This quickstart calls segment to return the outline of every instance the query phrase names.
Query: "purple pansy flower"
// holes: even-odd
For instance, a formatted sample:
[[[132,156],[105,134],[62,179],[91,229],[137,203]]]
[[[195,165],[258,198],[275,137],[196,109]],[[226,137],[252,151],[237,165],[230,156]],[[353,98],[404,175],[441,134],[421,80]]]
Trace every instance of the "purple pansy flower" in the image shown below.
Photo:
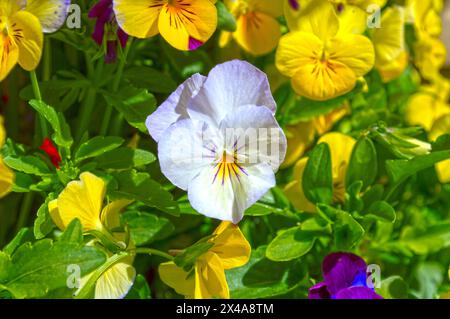
[[[95,18],[97,19],[94,32],[93,31],[92,37],[97,44],[102,45],[106,35],[106,50],[105,63],[112,63],[116,61],[117,55],[117,47],[119,43],[122,48],[125,48],[129,36],[118,26],[113,9],[113,0],[100,0],[97,4],[93,6],[89,13],[89,18]]]
[[[309,299],[384,299],[375,292],[373,288],[368,286],[367,281],[368,276],[367,271],[367,263],[360,257],[351,253],[338,252],[330,254],[324,258],[322,265],[322,269],[324,281],[317,284],[309,289]]]

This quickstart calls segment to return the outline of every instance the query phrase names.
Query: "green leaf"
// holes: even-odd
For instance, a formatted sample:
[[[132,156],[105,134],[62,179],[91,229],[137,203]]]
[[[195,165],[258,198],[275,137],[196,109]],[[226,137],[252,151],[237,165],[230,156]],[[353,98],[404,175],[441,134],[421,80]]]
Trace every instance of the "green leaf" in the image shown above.
[[[418,289],[414,293],[418,299],[433,299],[438,297],[438,290],[442,283],[444,279],[443,275],[446,271],[443,266],[438,263],[434,262],[421,262],[414,271],[414,275],[418,282]]]
[[[58,239],[59,241],[64,242],[81,244],[83,241],[83,228],[81,223],[78,218],[75,218],[75,219],[71,221],[64,232]]]
[[[8,156],[3,160],[9,167],[15,170],[28,174],[39,176],[44,176],[51,175],[52,172],[44,161],[38,157],[34,156],[28,156],[16,157]]]
[[[374,182],[377,175],[378,169],[378,164],[376,151],[375,147],[373,143],[370,138],[365,137],[361,137],[358,141],[355,146],[352,153],[349,164],[346,176],[346,185],[350,186],[357,181],[362,181],[363,185],[362,190],[364,190]]]
[[[384,201],[376,201],[365,211],[363,215],[374,219],[392,223],[394,223],[396,219],[396,213],[394,209],[391,205]]]
[[[314,244],[315,240],[314,234],[311,232],[302,230],[300,226],[297,226],[281,232],[273,241],[268,245],[266,253],[267,258],[274,261],[287,261],[295,259],[300,257],[304,255],[309,252],[312,248]]]
[[[216,4],[217,11],[218,15],[218,24],[217,28],[220,30],[228,31],[229,32],[235,32],[237,27],[236,20],[234,17],[230,12],[224,3],[220,1],[219,0]]]
[[[169,94],[176,90],[177,84],[170,76],[164,73],[152,68],[144,66],[137,66],[127,69],[124,73],[124,78],[130,82],[134,87],[142,89],[146,89],[150,92],[158,93]]]
[[[155,215],[147,213],[143,213],[136,211],[128,211],[121,216],[123,223],[128,225],[129,229],[131,233],[131,237],[137,246],[149,244],[154,241],[164,239],[171,235],[174,230],[174,226],[168,219],[159,217]]]
[[[139,89],[129,86],[131,87],[126,87],[116,95],[111,95],[104,92],[104,97],[108,104],[113,106],[117,111],[121,113],[129,124],[143,132],[148,132],[145,123],[147,117],[156,109],[156,98],[145,89]]]
[[[100,250],[94,247],[83,247],[76,243],[63,241],[59,241],[54,243],[48,239],[44,239],[33,244],[27,243],[19,247],[11,257],[11,259],[0,261],[0,285],[5,287],[9,291],[17,298],[44,298],[49,291],[66,287],[69,274],[68,270],[68,266],[73,265],[78,266],[80,270],[80,275],[84,276],[104,263],[106,259],[105,254]]]
[[[333,197],[332,166],[329,146],[325,143],[321,143],[314,148],[310,155],[307,163],[305,169],[302,180],[304,193],[308,200],[309,200],[313,203],[318,203],[331,204]]]
[[[55,225],[52,220],[50,216],[48,208],[48,204],[53,196],[49,196],[46,200],[40,207],[37,212],[37,218],[35,219],[34,226],[34,235],[36,239],[41,239],[45,237],[54,229]]]
[[[183,269],[187,272],[191,271],[196,261],[199,257],[203,255],[211,249],[214,245],[214,243],[209,242],[210,236],[202,239],[193,245],[184,250],[181,254],[177,255],[174,259],[175,264]]]
[[[35,110],[49,122],[55,133],[54,138],[54,142],[59,146],[64,147],[69,155],[70,149],[73,143],[73,139],[70,132],[70,128],[66,122],[62,113],[56,112],[56,110],[42,101],[35,100],[31,100],[29,103]]]
[[[151,299],[151,291],[144,276],[140,274],[138,274],[131,289],[125,298],[126,299]]]
[[[385,279],[381,282],[381,287],[376,292],[386,299],[406,299],[408,296],[408,284],[399,276],[392,276]]]
[[[439,162],[450,158],[450,149],[445,151],[441,151],[433,152],[429,154],[425,155],[421,155],[409,160],[386,160],[386,169],[392,182],[397,183],[419,172],[420,171],[432,166]]]
[[[134,170],[129,171],[125,171],[113,174],[118,184],[118,189],[112,192],[112,194],[118,197],[141,201],[146,205],[150,207],[155,207],[167,213],[177,216],[179,215],[179,208],[177,202],[174,201],[172,195],[167,191],[162,188],[162,186],[155,181],[151,179],[149,175],[145,173],[139,173]]]
[[[423,229],[418,228],[412,229],[405,229],[399,243],[404,246],[411,250],[416,254],[423,255],[435,252],[445,248],[450,247],[450,222],[443,222],[440,224],[433,225]]]
[[[126,147],[122,147],[106,153],[96,158],[95,160],[98,164],[98,166],[104,169],[129,169],[144,166],[152,163],[156,161],[156,157],[153,153],[139,149],[134,149]]]
[[[338,249],[347,250],[353,248],[362,238],[364,234],[364,230],[362,226],[348,213],[344,211],[338,211],[336,216],[336,220],[334,224],[334,234],[335,244]]]
[[[10,242],[4,247],[3,251],[5,254],[12,255],[17,248],[26,242],[29,242],[34,240],[33,233],[31,229],[29,228],[22,228]]]
[[[256,299],[273,297],[283,295],[296,288],[306,275],[306,269],[305,265],[297,261],[285,262],[281,263],[272,261],[266,258],[266,246],[262,246],[257,249],[252,251],[249,262],[244,266],[225,271],[231,297],[233,299]]]
[[[86,159],[99,156],[107,152],[115,149],[119,147],[124,143],[124,139],[117,137],[109,136],[105,137],[99,136],[91,139],[81,145],[75,155],[76,162],[80,162]]]

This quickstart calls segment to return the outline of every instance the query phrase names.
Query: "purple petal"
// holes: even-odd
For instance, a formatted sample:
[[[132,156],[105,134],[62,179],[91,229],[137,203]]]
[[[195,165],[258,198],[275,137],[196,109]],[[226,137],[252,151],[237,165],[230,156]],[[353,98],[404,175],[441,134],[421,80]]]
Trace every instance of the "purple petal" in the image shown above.
[[[99,2],[92,7],[88,14],[88,17],[91,18],[96,18],[102,16],[106,10],[111,9],[112,11],[112,0],[100,0]]]
[[[117,58],[117,41],[107,41],[107,50],[105,58],[105,63],[110,64],[115,62]]]
[[[322,265],[322,269],[325,283],[327,284],[328,289],[332,296],[336,295],[341,290],[352,286],[355,284],[355,280],[359,282],[361,281],[365,281],[366,276],[367,266],[364,260],[358,256],[350,253],[344,253],[340,252],[338,253],[333,253],[325,257]]]
[[[292,9],[296,11],[298,11],[300,7],[300,5],[298,1],[299,0],[289,0],[289,3]]]
[[[310,288],[309,291],[308,298],[311,299],[331,299],[331,296],[329,292],[325,283],[326,282],[322,282],[320,283],[319,283]]]
[[[351,288],[347,288],[340,291],[336,294],[335,299],[383,299],[383,297],[374,292],[372,289],[365,287],[349,287]]]
[[[128,40],[128,34],[123,30],[119,27],[117,33],[118,38],[120,43],[123,49],[126,45]]]
[[[192,37],[189,37],[189,49],[190,51],[195,50],[202,46],[205,43]]]

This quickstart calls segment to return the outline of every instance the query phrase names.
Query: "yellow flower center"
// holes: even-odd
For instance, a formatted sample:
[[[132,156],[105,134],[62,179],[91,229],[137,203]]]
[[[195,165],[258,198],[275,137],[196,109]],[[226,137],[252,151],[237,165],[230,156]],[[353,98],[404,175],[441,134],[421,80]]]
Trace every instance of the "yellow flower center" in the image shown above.
[[[215,167],[216,170],[214,176],[213,183],[219,182],[224,186],[225,181],[234,177],[240,182],[240,178],[243,174],[247,175],[246,171],[243,168],[238,161],[237,154],[237,149],[235,148],[231,155],[224,150],[217,163]]]

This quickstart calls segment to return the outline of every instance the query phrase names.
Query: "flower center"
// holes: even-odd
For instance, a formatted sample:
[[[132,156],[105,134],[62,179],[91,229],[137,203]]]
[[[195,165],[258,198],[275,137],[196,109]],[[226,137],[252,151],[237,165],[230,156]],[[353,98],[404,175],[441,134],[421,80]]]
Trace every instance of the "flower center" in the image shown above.
[[[213,184],[217,181],[223,185],[227,179],[236,178],[238,182],[240,182],[240,178],[243,174],[247,175],[246,171],[243,168],[238,161],[237,154],[237,149],[235,148],[231,155],[224,150],[217,163],[215,167],[216,170],[214,175]]]

